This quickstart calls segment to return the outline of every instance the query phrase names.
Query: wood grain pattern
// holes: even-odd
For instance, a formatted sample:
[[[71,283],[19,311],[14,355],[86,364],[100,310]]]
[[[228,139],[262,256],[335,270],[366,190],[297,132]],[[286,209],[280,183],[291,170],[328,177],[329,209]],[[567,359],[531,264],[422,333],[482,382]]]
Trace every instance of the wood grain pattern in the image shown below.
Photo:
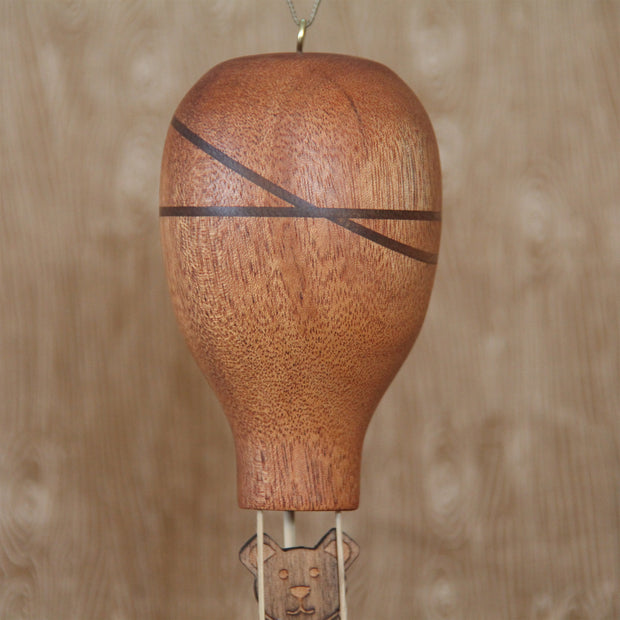
[[[304,49],[369,57],[391,67],[419,95],[436,129],[442,163],[444,198],[441,259],[428,315],[414,349],[379,406],[366,435],[360,509],[346,516],[346,529],[363,547],[349,580],[349,617],[472,620],[617,620],[620,616],[620,320],[619,111],[620,4],[615,0],[533,2],[324,0]],[[253,530],[252,514],[236,508],[233,445],[225,418],[178,334],[163,273],[156,208],[162,144],[172,113],[183,94],[208,68],[237,55],[294,51],[296,30],[282,0],[207,2],[126,1],[122,3],[0,1],[0,287],[0,620],[193,620],[254,617],[255,604],[236,551]],[[321,513],[299,517],[299,542],[313,544],[329,526]],[[266,532],[279,532],[279,519],[267,516]]]
[[[244,57],[224,62],[206,73],[186,95],[175,113],[164,148],[160,192],[162,246],[173,303],[181,329],[195,358],[222,403],[235,439],[239,505],[258,510],[350,510],[358,507],[362,445],[367,425],[380,399],[413,345],[424,319],[432,288],[440,234],[441,186],[437,144],[427,115],[414,94],[394,73],[378,63],[342,55],[294,53]]]
[[[296,547],[282,549],[275,540],[265,534],[263,546],[266,620],[281,620],[292,617],[305,618],[310,617],[316,620],[340,620],[340,612],[336,530],[332,529],[313,547]],[[256,578],[257,572],[257,537],[253,536],[242,548],[239,555],[242,563]],[[344,570],[347,571],[359,555],[359,545],[343,532],[343,548]],[[257,580],[255,579],[254,590],[257,595]]]

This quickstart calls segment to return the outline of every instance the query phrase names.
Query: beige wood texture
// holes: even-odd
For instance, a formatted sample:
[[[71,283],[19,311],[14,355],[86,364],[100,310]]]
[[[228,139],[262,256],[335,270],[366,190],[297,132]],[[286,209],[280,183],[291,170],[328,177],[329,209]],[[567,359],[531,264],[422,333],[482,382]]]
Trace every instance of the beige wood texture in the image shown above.
[[[444,173],[444,215],[441,257],[427,320],[413,352],[374,416],[365,445],[360,509],[346,516],[345,528],[360,545],[361,555],[349,574],[349,615],[353,619],[397,617],[418,620],[617,620],[620,616],[620,175],[620,2],[550,1],[545,2],[324,0],[304,49],[365,56],[389,65],[419,94],[437,130]],[[166,286],[158,236],[157,198],[160,157],[170,117],[180,97],[210,66],[235,55],[294,50],[296,33],[283,1],[125,2],[2,0],[0,7],[0,288],[0,620],[191,620],[253,617],[255,608],[247,573],[237,558],[238,549],[252,534],[253,514],[236,508],[233,444],[226,421],[177,331]],[[331,525],[326,515],[301,518],[299,543],[313,544]],[[273,516],[265,530],[278,540],[279,524]]]

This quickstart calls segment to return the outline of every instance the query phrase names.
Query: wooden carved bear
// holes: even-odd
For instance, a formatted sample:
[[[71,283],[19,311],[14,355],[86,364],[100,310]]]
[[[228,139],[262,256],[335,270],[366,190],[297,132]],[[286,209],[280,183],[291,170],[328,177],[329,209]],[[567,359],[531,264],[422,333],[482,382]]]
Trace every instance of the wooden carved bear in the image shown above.
[[[264,534],[264,571],[266,620],[300,620],[304,618],[311,620],[335,620],[339,618],[339,604],[336,529],[331,529],[314,548],[298,547],[283,549],[268,535]],[[253,536],[240,550],[240,561],[257,577],[257,537]],[[345,571],[352,564],[359,554],[359,546],[347,535],[343,533],[343,546]],[[254,587],[256,596],[257,583],[255,579]]]

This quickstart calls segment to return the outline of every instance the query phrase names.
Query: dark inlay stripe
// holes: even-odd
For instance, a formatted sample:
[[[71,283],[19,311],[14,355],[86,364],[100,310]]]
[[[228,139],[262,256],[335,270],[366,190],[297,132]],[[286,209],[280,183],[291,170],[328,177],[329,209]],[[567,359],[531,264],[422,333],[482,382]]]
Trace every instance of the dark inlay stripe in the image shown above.
[[[160,216],[167,217],[175,216],[232,217],[299,217],[298,211],[291,207],[279,207],[267,206],[263,207],[247,206],[164,206],[159,209]],[[397,210],[381,209],[324,208],[319,208],[303,217],[339,219],[341,218],[354,219],[403,220],[428,221],[441,221],[441,212],[429,211]]]
[[[201,150],[231,170],[277,197],[293,205],[291,216],[300,217],[322,217],[382,246],[425,263],[436,264],[437,260],[437,254],[422,251],[397,241],[344,217],[334,216],[335,209],[319,208],[307,201],[286,190],[247,167],[215,147],[193,132],[177,118],[173,117],[171,124],[178,133]],[[213,207],[175,207],[187,210],[200,208],[209,209]],[[256,209],[256,207],[241,207],[245,208]],[[182,215],[194,215],[189,212]],[[162,207],[167,209],[172,207]]]
[[[424,251],[405,244],[385,236],[371,229],[365,227],[356,222],[346,219],[340,220],[332,220],[350,231],[399,253],[419,261],[430,264],[437,264],[437,254]],[[389,244],[385,242],[389,239]]]

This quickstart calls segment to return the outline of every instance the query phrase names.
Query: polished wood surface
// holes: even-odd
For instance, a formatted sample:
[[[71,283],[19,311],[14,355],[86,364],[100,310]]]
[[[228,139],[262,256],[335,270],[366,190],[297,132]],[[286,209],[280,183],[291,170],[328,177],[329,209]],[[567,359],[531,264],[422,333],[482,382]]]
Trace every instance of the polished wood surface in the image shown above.
[[[181,329],[198,364],[221,401],[233,431],[236,449],[239,506],[259,510],[353,510],[359,505],[360,466],[364,436],[374,410],[414,343],[426,314],[435,272],[441,225],[441,183],[437,143],[427,115],[412,91],[391,71],[378,63],[342,55],[295,53],[242,57],[224,62],[206,73],[184,98],[175,113],[164,150],[160,190],[162,244],[173,303]]]
[[[427,319],[413,350],[382,401],[366,433],[360,509],[345,515],[344,528],[363,548],[349,578],[349,617],[472,620],[617,620],[620,616],[619,466],[620,458],[620,256],[619,249],[620,5],[615,1],[486,2],[324,0],[304,49],[373,58],[394,70],[418,94],[435,127],[441,155],[444,191],[441,253]],[[239,55],[294,51],[296,31],[283,2],[56,2],[5,0],[0,3],[1,80],[0,97],[0,283],[0,619],[5,620],[195,620],[255,617],[250,575],[237,559],[238,548],[254,533],[254,514],[237,508],[233,441],[226,419],[178,332],[165,279],[156,211],[162,147],[170,119],[181,97],[210,66]],[[298,517],[298,543],[312,546],[333,523],[321,513]],[[278,539],[280,519],[266,515],[266,532]]]

